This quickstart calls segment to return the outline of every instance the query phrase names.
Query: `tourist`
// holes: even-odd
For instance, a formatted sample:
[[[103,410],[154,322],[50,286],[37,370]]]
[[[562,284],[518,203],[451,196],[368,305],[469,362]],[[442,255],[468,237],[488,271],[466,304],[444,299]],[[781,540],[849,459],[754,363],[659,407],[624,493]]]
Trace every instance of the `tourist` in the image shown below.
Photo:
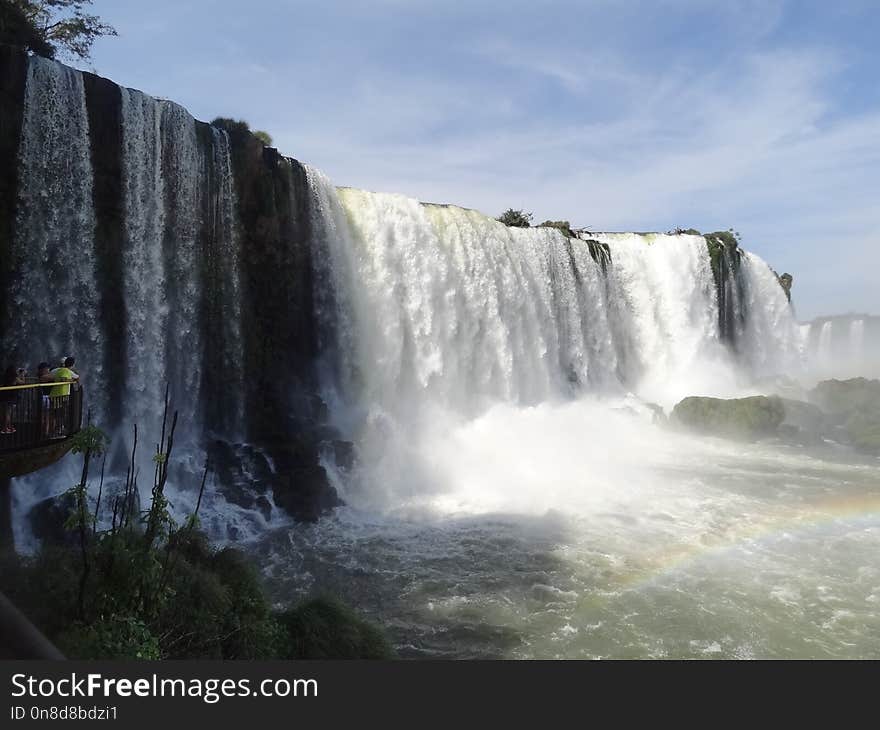
[[[56,369],[51,372],[55,382],[65,383],[66,384],[53,387],[50,391],[50,396],[68,396],[70,393],[70,387],[69,383],[77,383],[79,380],[79,375],[72,369],[75,364],[75,358],[71,357],[66,357],[62,362],[62,366]]]
[[[51,410],[51,400],[48,393],[50,389],[46,388],[41,388],[42,412],[42,429],[44,437],[49,435],[53,420]],[[54,383],[55,379],[50,371],[49,364],[45,361],[38,363],[37,370],[37,383]]]
[[[0,403],[3,409],[4,421],[0,434],[11,434],[17,432],[12,422],[18,395],[17,390],[4,390],[0,392]],[[19,373],[15,366],[9,366],[4,373],[3,382],[3,387],[12,387],[20,384],[19,379]]]

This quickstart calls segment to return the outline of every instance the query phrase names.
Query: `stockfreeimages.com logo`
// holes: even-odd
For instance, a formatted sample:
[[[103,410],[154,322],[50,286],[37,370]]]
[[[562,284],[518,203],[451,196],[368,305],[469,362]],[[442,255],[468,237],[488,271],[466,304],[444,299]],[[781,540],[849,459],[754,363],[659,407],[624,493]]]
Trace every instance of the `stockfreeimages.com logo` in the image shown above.
[[[318,697],[318,684],[316,679],[266,679],[255,681],[246,678],[238,679],[160,678],[156,675],[134,679],[106,677],[98,673],[81,674],[73,673],[60,679],[52,678],[40,678],[21,673],[12,676],[12,698],[89,698],[100,697],[109,699],[135,697],[186,697],[199,698],[211,705],[223,698],[242,697]]]

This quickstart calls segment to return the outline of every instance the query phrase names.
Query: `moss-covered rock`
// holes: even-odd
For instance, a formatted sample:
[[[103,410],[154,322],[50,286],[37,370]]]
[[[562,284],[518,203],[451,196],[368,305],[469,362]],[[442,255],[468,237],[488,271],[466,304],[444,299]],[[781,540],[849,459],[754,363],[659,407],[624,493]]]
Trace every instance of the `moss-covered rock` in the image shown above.
[[[774,435],[787,416],[782,399],[774,396],[753,396],[739,399],[724,399],[704,397],[688,397],[677,404],[673,410],[671,419],[673,423],[707,434],[742,439],[754,439]]]

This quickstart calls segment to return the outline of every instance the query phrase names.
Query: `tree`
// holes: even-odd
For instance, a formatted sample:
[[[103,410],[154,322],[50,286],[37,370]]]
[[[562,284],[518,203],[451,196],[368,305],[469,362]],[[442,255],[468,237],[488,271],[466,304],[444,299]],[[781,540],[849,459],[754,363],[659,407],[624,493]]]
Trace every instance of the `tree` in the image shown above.
[[[274,141],[268,132],[257,130],[251,130],[248,121],[241,119],[237,120],[232,118],[217,117],[210,122],[212,126],[225,130],[234,144],[242,144],[250,136],[254,137],[266,146],[272,146]]]
[[[92,0],[0,0],[0,42],[22,47],[38,55],[53,58],[58,54],[85,60],[89,59],[93,43],[99,37],[116,36],[118,32],[111,26],[102,22],[98,16],[86,12],[85,8],[91,4]]]
[[[253,132],[253,135],[259,140],[266,146],[269,147],[273,146],[273,138],[267,131],[258,130]]]
[[[503,213],[496,220],[508,226],[526,228],[530,227],[532,218],[532,213],[527,213],[521,210],[517,210],[510,208]]]

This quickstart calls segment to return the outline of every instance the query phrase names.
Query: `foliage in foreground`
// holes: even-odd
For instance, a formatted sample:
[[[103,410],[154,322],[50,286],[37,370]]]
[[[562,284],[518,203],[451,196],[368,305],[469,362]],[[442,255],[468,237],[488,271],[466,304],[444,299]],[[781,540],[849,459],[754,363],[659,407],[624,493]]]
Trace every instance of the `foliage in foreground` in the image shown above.
[[[272,609],[255,570],[242,553],[232,548],[215,549],[198,527],[198,515],[208,471],[206,466],[195,512],[179,527],[170,516],[164,494],[177,420],[176,412],[169,427],[163,418],[162,437],[155,451],[152,497],[148,510],[137,510],[136,462],[137,427],[123,491],[110,498],[103,494],[104,466],[92,509],[88,477],[92,462],[103,455],[108,441],[101,431],[90,424],[74,438],[73,451],[83,457],[82,478],[66,495],[72,510],[65,527],[76,537],[65,545],[48,545],[31,559],[6,555],[0,568],[4,591],[68,657],[80,659],[169,658],[211,659],[388,658],[394,654],[381,632],[332,599],[317,599],[280,613]],[[111,518],[109,528],[98,529],[103,508]]]

